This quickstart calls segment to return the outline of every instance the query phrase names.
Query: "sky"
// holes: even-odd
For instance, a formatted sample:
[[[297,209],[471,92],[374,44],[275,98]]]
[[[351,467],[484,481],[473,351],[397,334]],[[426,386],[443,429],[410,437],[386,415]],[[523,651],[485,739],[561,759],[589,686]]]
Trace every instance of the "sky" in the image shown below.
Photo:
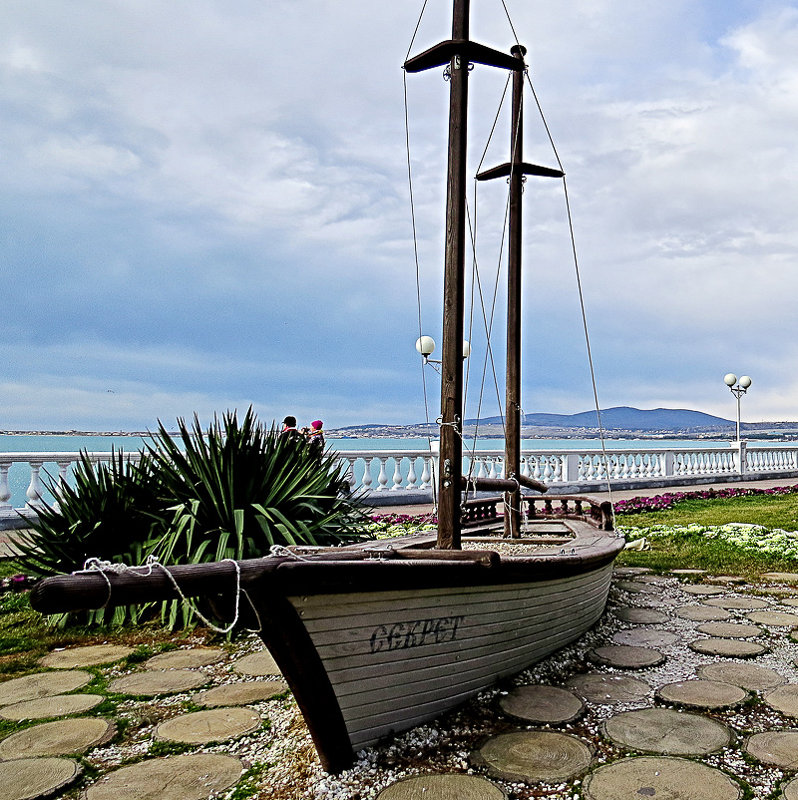
[[[375,3],[368,0],[92,0],[3,0],[0,17],[0,430],[144,430],[198,413],[205,422],[215,413],[252,406],[267,423],[294,413],[302,424],[320,417],[328,428],[367,423],[408,424],[438,417],[439,378],[415,353],[421,299],[421,331],[440,341],[448,86],[438,68],[403,78],[403,60],[450,36],[451,0],[429,0],[413,40],[423,2]],[[722,381],[728,371],[754,379],[742,404],[744,421],[798,420],[798,0],[472,0],[471,38],[506,52],[518,40],[527,47],[529,74],[555,146],[554,153],[531,95],[526,98],[524,159],[565,169],[600,406],[691,408],[733,419],[736,401]],[[522,407],[525,412],[575,413],[595,408],[561,181],[530,178],[524,192],[524,303]],[[466,416],[495,414],[499,406],[482,319],[495,311],[490,348],[499,374],[504,368],[502,232],[507,185],[500,180],[469,191],[469,210],[476,222],[476,259],[485,306],[473,306]],[[509,107],[499,107],[507,75],[479,64],[470,74],[469,176],[509,157]],[[405,96],[416,230],[414,246],[407,164]]]

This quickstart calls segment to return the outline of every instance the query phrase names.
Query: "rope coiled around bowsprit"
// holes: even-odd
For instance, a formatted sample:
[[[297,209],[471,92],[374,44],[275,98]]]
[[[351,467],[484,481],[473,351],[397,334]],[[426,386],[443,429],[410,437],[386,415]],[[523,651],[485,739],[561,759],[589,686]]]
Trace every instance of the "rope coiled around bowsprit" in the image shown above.
[[[218,626],[204,616],[197,606],[184,593],[169,569],[153,555],[149,555],[142,565],[128,565],[123,562],[112,562],[93,557],[86,560],[82,570],[74,571],[72,575],[99,573],[105,581],[107,588],[107,597],[101,608],[107,608],[112,598],[112,585],[107,573],[119,574],[129,574],[144,578],[151,576],[156,568],[163,572],[188,610],[213,631],[222,634],[228,634],[237,626],[240,616],[240,600],[242,593],[246,598],[258,622],[258,628],[253,630],[259,633],[263,628],[257,608],[241,584],[241,570],[239,562],[233,559],[223,559],[222,562],[233,563],[236,574],[234,617],[231,623],[223,628]]]

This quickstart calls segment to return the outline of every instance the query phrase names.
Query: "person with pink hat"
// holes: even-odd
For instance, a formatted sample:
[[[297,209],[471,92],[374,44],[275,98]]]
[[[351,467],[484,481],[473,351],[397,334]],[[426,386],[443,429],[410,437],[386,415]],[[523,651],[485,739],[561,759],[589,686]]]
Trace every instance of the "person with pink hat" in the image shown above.
[[[310,430],[308,434],[308,440],[311,452],[321,458],[325,447],[325,442],[323,428],[323,422],[320,420],[316,420],[310,423]]]

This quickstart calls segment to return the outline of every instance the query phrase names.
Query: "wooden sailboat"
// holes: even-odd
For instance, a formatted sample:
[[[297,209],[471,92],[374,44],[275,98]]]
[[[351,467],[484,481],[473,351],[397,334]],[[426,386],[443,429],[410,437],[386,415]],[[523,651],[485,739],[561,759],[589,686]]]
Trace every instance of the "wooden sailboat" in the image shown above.
[[[464,530],[482,532],[501,521],[502,496],[463,503],[461,425],[463,399],[463,282],[465,247],[466,116],[469,61],[514,71],[519,104],[524,48],[505,54],[469,40],[469,0],[455,0],[452,38],[405,62],[408,73],[450,64],[451,85],[441,406],[442,414],[437,537],[421,535],[334,549],[290,548],[279,555],[245,561],[169,567],[143,578],[130,572],[58,576],[39,582],[30,595],[35,609],[48,613],[177,597],[176,584],[184,595],[227,601],[239,590],[256,614],[261,636],[282,671],[305,718],[325,770],[337,772],[351,765],[356,751],[448,711],[502,677],[512,675],[580,636],[601,616],[606,602],[614,559],[624,542],[613,533],[610,504],[574,497],[520,496],[521,485],[546,489],[519,474],[518,345],[512,344],[506,479],[474,481],[476,488],[507,492],[507,531],[519,545],[519,553],[500,556],[483,536],[477,549],[461,549]],[[562,174],[521,162],[520,106],[515,107],[512,161],[481,177],[508,176],[516,186],[513,237],[520,243],[520,181],[522,174]],[[520,244],[512,262],[511,297],[519,295]],[[520,535],[519,514],[523,502],[530,527],[540,526],[539,536]],[[513,315],[513,338],[521,322]]]

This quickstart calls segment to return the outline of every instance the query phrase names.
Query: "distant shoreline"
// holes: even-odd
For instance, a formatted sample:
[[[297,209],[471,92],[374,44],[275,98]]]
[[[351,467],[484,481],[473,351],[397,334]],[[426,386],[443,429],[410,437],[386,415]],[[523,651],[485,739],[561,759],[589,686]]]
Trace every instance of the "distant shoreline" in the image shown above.
[[[665,441],[673,440],[718,441],[731,441],[735,438],[732,434],[716,432],[691,433],[682,431],[649,433],[641,431],[613,430],[604,430],[604,439],[620,440]],[[389,438],[394,439],[410,439],[427,438],[430,432],[388,430],[382,428],[374,431],[360,431],[356,433],[350,429],[325,431],[326,438],[332,440],[365,440]],[[23,436],[36,437],[40,436],[67,437],[130,437],[147,438],[153,435],[151,431],[24,431],[2,430],[0,436]],[[577,432],[548,430],[538,433],[522,432],[521,436],[522,440],[573,439],[601,439],[601,434],[597,431],[581,429]],[[744,438],[748,440],[777,441],[794,441],[797,437],[792,431],[775,437],[772,433],[753,431],[744,431]],[[504,440],[504,435],[495,433],[481,433],[479,438]],[[168,431],[169,436],[176,437],[180,435],[178,431]],[[465,431],[464,435],[472,437],[474,432]]]

